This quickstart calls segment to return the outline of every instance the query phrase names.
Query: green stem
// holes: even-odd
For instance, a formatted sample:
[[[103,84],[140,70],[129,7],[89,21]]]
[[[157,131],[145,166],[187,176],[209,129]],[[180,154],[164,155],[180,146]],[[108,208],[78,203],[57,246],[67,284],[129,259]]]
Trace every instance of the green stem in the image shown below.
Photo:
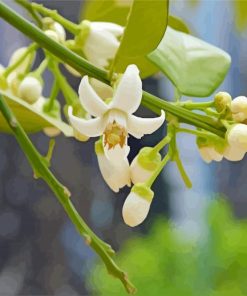
[[[173,136],[169,134],[161,140],[158,144],[156,144],[150,153],[155,156],[159,151],[171,141],[172,137]]]
[[[14,11],[1,1],[0,2],[0,16],[12,25],[35,41],[41,46],[57,57],[63,62],[71,66],[83,75],[86,74],[99,80],[107,84],[110,84],[108,73],[107,71],[97,68],[86,60],[65,47],[46,36],[43,32]],[[184,108],[165,101],[146,92],[143,92],[143,96],[142,103],[144,104],[149,103],[156,108],[162,109],[178,117],[181,122],[188,123],[204,129],[216,134],[223,138],[225,134],[225,128],[218,123],[218,121],[214,121],[209,117],[194,113]],[[116,79],[114,75],[112,79]]]
[[[12,130],[15,137],[26,156],[36,175],[41,178],[46,182],[57,198],[72,222],[74,224],[81,236],[83,236],[88,244],[94,249],[104,262],[109,273],[120,279],[128,292],[133,293],[135,289],[131,282],[128,279],[125,273],[114,262],[111,257],[114,252],[109,245],[105,243],[97,237],[84,221],[75,208],[70,199],[70,193],[68,189],[59,182],[49,169],[47,165],[30,140],[12,112],[4,98],[0,94],[0,110]]]
[[[175,155],[174,153],[173,159],[176,163],[181,176],[184,182],[187,187],[188,188],[192,188],[192,183],[189,178],[185,170],[179,155],[178,151],[176,151]]]
[[[181,104],[179,105],[187,109],[192,110],[204,110],[206,108],[213,107],[214,105],[214,101],[204,102],[194,102],[189,101],[185,102],[179,103]]]
[[[43,73],[46,69],[48,64],[48,60],[46,59],[44,59],[40,64],[38,68],[33,71],[33,74],[39,76],[37,77],[41,77]]]
[[[51,111],[54,105],[54,103],[56,99],[60,89],[60,87],[56,78],[55,78],[52,88],[51,93],[49,99],[48,105],[47,106],[47,110],[46,110],[49,114],[49,111]]]
[[[176,132],[182,132],[192,134],[196,136],[203,137],[207,137],[211,135],[208,132],[195,130],[183,128],[178,127],[180,128],[176,128]]]
[[[156,179],[164,167],[168,162],[171,158],[171,157],[170,153],[167,153],[165,157],[163,159],[158,167],[154,172],[150,178],[145,182],[145,185],[150,188],[153,184]]]
[[[39,14],[35,11],[34,10],[31,4],[28,0],[15,0],[15,2],[25,8],[30,14],[36,22],[38,26],[38,27],[42,28],[42,19]]]
[[[29,46],[26,50],[19,58],[16,62],[11,65],[4,71],[3,75],[6,79],[7,78],[9,74],[15,70],[18,66],[22,64],[22,63],[28,55],[38,48],[38,45],[35,43],[34,43],[30,45]],[[1,2],[0,4],[1,6]]]
[[[52,10],[45,7],[41,4],[33,3],[31,5],[34,10],[37,11],[42,14],[51,18],[59,23],[69,31],[73,34],[76,35],[79,33],[80,33],[80,26],[68,20],[62,16],[58,14],[56,10]]]

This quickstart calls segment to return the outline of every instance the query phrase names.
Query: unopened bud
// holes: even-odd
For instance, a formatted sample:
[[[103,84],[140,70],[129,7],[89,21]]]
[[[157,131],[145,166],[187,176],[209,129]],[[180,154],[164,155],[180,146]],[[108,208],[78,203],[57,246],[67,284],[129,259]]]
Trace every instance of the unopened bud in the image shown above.
[[[232,99],[229,93],[225,92],[219,92],[215,95],[214,99],[216,111],[219,112],[219,113],[223,111],[228,107],[230,107],[230,106]]]

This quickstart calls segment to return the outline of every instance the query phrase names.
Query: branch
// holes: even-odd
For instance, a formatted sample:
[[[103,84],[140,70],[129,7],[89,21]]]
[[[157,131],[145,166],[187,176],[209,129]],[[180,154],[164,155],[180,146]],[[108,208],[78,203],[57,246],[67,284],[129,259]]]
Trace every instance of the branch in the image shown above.
[[[29,37],[62,61],[75,69],[84,76],[86,74],[110,85],[109,74],[107,71],[98,68],[64,46],[51,39],[47,36],[38,28],[14,11],[1,1],[0,2],[0,16],[17,29]],[[143,102],[147,107],[147,103],[157,108],[162,109],[178,117],[181,122],[187,123],[206,130],[224,138],[226,129],[217,120],[213,120],[212,118],[198,114],[179,106],[173,104],[159,98],[146,92],[143,92]],[[114,79],[116,76],[112,75]]]
[[[95,235],[82,218],[75,208],[70,199],[70,193],[68,189],[58,181],[49,169],[43,158],[36,149],[26,134],[22,127],[9,107],[5,99],[0,94],[0,110],[12,130],[15,137],[26,156],[36,175],[44,180],[53,192],[62,206],[79,233],[91,247],[102,259],[109,273],[121,280],[126,289],[130,293],[135,293],[135,288],[129,280],[125,272],[120,269],[112,259],[114,252],[111,247]]]

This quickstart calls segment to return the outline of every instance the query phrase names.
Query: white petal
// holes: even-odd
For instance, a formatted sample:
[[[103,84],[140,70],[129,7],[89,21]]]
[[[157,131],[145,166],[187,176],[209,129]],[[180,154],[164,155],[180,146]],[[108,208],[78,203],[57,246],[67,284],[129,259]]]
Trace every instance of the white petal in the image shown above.
[[[35,103],[40,97],[42,93],[42,86],[39,80],[33,77],[30,76],[26,76],[19,85],[18,94],[22,99],[31,104]]]
[[[229,145],[225,150],[224,152],[224,156],[227,160],[232,161],[239,161],[243,159],[245,155],[246,152],[247,151],[240,148],[232,146]]]
[[[60,23],[56,22],[54,22],[53,27],[53,28],[56,32],[59,38],[59,41],[62,42],[66,40],[66,33],[64,28]]]
[[[241,149],[247,151],[247,125],[243,124],[239,123],[241,124],[236,124],[232,126],[227,134],[227,139],[230,146]]]
[[[94,78],[90,78],[90,83],[93,88],[102,99],[105,100],[113,97],[113,88],[108,85]]]
[[[123,218],[126,224],[132,227],[136,226],[140,224],[144,221],[148,214],[150,208],[151,202],[141,197],[135,193],[131,192],[126,199],[124,204],[123,207],[122,212]]]
[[[118,144],[113,148],[109,149],[108,144],[104,145],[104,151],[105,155],[109,161],[113,163],[117,163],[121,162],[125,159],[126,159],[130,151],[130,147],[127,144],[122,147]],[[104,141],[104,135],[103,137],[103,143]]]
[[[124,29],[125,28],[117,24],[109,22],[91,22],[90,24],[91,28],[95,29],[96,30],[104,30],[109,32],[113,34],[113,35],[117,37],[123,34]]]
[[[87,112],[96,117],[101,116],[108,110],[108,107],[104,102],[97,94],[93,89],[88,80],[88,76],[84,76],[81,81],[78,92],[79,94],[80,101],[82,105],[86,110]]]
[[[110,105],[110,108],[114,108],[119,109],[131,114],[135,112],[138,108],[141,102],[142,94],[142,83],[141,79],[139,75],[139,71],[136,65],[129,65],[126,70],[117,86],[113,99]]]
[[[151,176],[154,172],[154,170],[148,170],[142,167],[138,162],[138,155],[137,155],[132,162],[130,167],[131,175],[131,179],[133,183],[133,184],[142,183],[146,182]]]
[[[97,156],[100,170],[103,177],[105,181],[108,185],[114,192],[118,192],[120,188],[121,188],[127,185],[130,186],[130,173],[129,164],[127,159],[125,159],[121,162],[117,164],[114,164],[107,159],[104,154],[105,153],[98,153]]]
[[[29,54],[23,61],[15,70],[18,73],[23,73],[26,69],[29,64],[34,58],[34,54]],[[10,58],[9,62],[9,66],[13,64],[26,52],[27,48],[25,47],[21,47],[13,52],[12,56]]]
[[[82,134],[89,137],[93,137],[100,136],[103,132],[105,128],[105,122],[102,117],[98,117],[94,119],[87,120],[74,116],[72,112],[73,112],[71,105],[68,110],[68,115],[72,126]]]
[[[150,134],[157,130],[164,122],[165,118],[165,113],[162,109],[161,111],[161,115],[160,117],[152,118],[143,118],[132,115],[129,115],[127,121],[127,129],[130,134],[137,138],[141,138],[144,134]]]

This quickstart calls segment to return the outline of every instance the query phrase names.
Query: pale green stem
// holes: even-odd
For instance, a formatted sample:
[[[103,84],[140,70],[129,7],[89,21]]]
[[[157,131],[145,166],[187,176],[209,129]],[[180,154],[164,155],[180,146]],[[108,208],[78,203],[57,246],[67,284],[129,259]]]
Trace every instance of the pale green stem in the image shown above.
[[[47,107],[46,112],[49,112],[53,108],[55,100],[56,100],[60,89],[60,87],[56,78],[55,76],[55,80],[54,80],[51,92],[49,99],[49,101]]]
[[[147,187],[151,188],[151,187],[158,176],[164,167],[168,162],[171,158],[171,157],[170,153],[167,153],[165,157],[163,159],[160,164],[151,176],[145,183],[145,184]]]
[[[173,159],[176,163],[181,176],[185,184],[188,188],[192,188],[192,183],[189,178],[184,168],[178,152],[177,150],[176,153],[173,155]]]
[[[27,10],[36,22],[39,27],[42,28],[42,19],[39,14],[35,11],[34,10],[31,4],[28,0],[15,0],[16,3],[20,5]]]
[[[39,76],[37,77],[41,77],[43,73],[46,69],[48,65],[48,60],[46,59],[44,59],[40,64],[38,68],[36,68],[33,72],[33,74]]]
[[[3,74],[4,77],[7,78],[9,74],[15,70],[18,66],[20,66],[27,56],[39,47],[38,46],[36,43],[34,43],[30,45],[29,46],[24,53],[20,56],[18,60],[7,68],[6,69]]]
[[[153,157],[151,156],[156,156],[157,153],[171,141],[172,137],[172,135],[168,134],[167,136],[163,138],[160,142],[153,147],[152,151],[150,151],[150,156]]]
[[[35,175],[43,179],[54,193],[60,203],[63,207],[70,219],[77,229],[81,236],[85,238],[87,244],[91,246],[104,262],[109,273],[120,279],[129,293],[135,293],[135,288],[129,280],[125,272],[120,269],[111,258],[114,252],[111,247],[95,235],[76,210],[70,199],[70,193],[68,189],[59,182],[49,169],[43,158],[36,149],[17,120],[4,98],[0,94],[0,110],[10,127],[15,137],[26,156],[35,173]]]
[[[32,3],[32,8],[42,14],[51,18],[59,23],[69,31],[75,35],[78,35],[76,34],[80,33],[80,26],[68,20],[62,16],[58,14],[56,10],[52,10],[45,7],[42,4]]]
[[[191,110],[204,110],[206,108],[213,107],[214,105],[214,101],[204,102],[194,102],[188,101],[186,102],[181,102],[181,104],[180,105],[185,108]]]
[[[86,74],[99,80],[107,84],[110,84],[109,77],[109,73],[96,67],[81,57],[62,45],[52,40],[36,27],[18,14],[1,1],[0,2],[0,16],[19,30],[37,42],[41,46],[57,57],[62,61],[75,69],[82,74]],[[218,135],[223,138],[225,134],[225,128],[218,122],[209,117],[194,113],[182,107],[173,104],[159,98],[146,92],[143,92],[142,104],[149,103],[156,108],[162,109],[170,113],[179,118],[180,121],[191,124],[199,128],[202,128]],[[115,74],[112,78],[115,79]]]

